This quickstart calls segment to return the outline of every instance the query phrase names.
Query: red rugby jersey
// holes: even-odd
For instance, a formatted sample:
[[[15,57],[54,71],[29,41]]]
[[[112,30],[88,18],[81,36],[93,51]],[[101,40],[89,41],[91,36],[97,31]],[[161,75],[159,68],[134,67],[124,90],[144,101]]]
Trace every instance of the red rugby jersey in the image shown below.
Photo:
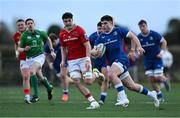
[[[16,32],[15,34],[14,32],[13,39],[15,44],[18,48],[18,43],[20,39],[22,33],[20,32]],[[24,52],[23,52],[19,54],[19,60],[26,60],[26,56]]]
[[[60,42],[61,46],[63,46],[67,48],[68,52],[68,60],[73,60],[81,58],[86,57],[86,49],[84,45],[83,44],[88,41],[88,40],[85,33],[84,29],[79,26],[75,26],[71,31],[67,31],[66,29],[62,29],[60,32],[59,36],[60,38]]]

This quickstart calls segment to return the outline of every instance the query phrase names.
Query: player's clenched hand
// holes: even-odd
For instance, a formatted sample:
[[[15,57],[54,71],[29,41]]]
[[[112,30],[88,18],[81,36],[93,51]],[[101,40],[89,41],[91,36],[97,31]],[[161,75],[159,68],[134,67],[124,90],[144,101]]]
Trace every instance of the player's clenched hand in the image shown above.
[[[53,52],[55,51],[51,51],[51,55],[54,60],[55,60],[56,56],[57,55]]]
[[[159,51],[161,52],[155,57],[162,58],[163,54],[165,53],[164,50]]]
[[[131,51],[128,53],[128,57],[131,61],[135,62],[136,58],[135,56],[135,54],[136,56],[135,51]]]
[[[30,46],[26,46],[24,49],[24,51],[28,51],[32,48]]]
[[[145,51],[142,47],[137,47],[137,50],[138,54],[142,55]]]
[[[90,71],[91,65],[91,61],[90,60],[86,60],[85,67],[87,71]]]
[[[97,57],[98,53],[98,50],[94,48],[91,50],[91,56],[93,57]]]

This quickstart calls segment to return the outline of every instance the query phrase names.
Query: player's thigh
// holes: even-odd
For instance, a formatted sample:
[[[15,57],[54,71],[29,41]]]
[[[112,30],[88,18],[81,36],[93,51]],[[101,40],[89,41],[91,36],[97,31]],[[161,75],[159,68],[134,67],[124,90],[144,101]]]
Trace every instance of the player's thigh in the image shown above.
[[[113,63],[110,68],[109,71],[109,75],[113,75],[111,74],[116,75],[117,75],[117,76],[121,74],[122,72],[123,74],[124,68],[123,70],[123,65],[122,65],[119,63]],[[119,66],[119,64],[120,64],[120,65]]]
[[[71,78],[73,79],[82,78],[82,75],[81,70],[79,64],[80,63],[76,60],[72,60],[74,61],[70,61],[68,62],[69,66],[69,73]]]
[[[34,62],[40,63],[38,64],[37,65],[37,66],[41,65],[40,66],[41,69],[45,62],[45,56],[46,55],[42,54],[38,56],[34,58],[33,57]]]
[[[30,74],[30,69],[28,64],[25,60],[21,60],[20,63],[20,67],[21,73],[23,77],[28,77]]]
[[[89,70],[87,70],[86,65],[86,58],[82,58],[79,62],[80,70],[81,71],[84,78],[85,83],[91,83],[91,82],[93,78],[92,70],[92,66],[90,64]]]

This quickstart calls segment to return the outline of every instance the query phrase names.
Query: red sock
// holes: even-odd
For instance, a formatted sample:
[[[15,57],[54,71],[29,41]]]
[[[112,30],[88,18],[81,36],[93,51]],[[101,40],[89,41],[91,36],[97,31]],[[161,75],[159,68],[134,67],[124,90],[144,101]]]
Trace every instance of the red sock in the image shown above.
[[[28,89],[24,89],[24,94],[26,95],[30,94],[30,90]]]
[[[91,93],[89,93],[84,96],[88,99],[91,95]]]

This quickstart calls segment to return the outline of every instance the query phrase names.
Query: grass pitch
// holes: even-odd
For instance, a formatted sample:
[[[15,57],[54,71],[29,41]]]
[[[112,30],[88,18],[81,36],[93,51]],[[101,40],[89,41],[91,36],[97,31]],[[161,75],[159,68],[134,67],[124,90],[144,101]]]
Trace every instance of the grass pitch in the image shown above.
[[[98,109],[94,110],[86,110],[85,108],[90,105],[81,94],[77,90],[73,85],[70,88],[70,98],[67,103],[63,103],[60,99],[62,93],[62,89],[58,87],[54,87],[54,95],[53,100],[49,102],[47,98],[47,94],[44,87],[40,87],[40,100],[38,103],[30,104],[25,104],[23,101],[23,92],[22,87],[0,87],[0,117],[180,117],[180,86],[177,82],[176,84],[172,84],[172,88],[171,92],[167,92],[163,90],[166,100],[165,103],[160,106],[160,108],[155,108],[151,100],[147,97],[128,90],[126,88],[126,92],[130,101],[130,105],[126,108],[120,107],[115,106],[116,98],[116,91],[112,88],[108,90],[108,94],[105,105]],[[97,100],[99,99],[100,89],[99,85],[88,86],[92,92],[94,96]]]

